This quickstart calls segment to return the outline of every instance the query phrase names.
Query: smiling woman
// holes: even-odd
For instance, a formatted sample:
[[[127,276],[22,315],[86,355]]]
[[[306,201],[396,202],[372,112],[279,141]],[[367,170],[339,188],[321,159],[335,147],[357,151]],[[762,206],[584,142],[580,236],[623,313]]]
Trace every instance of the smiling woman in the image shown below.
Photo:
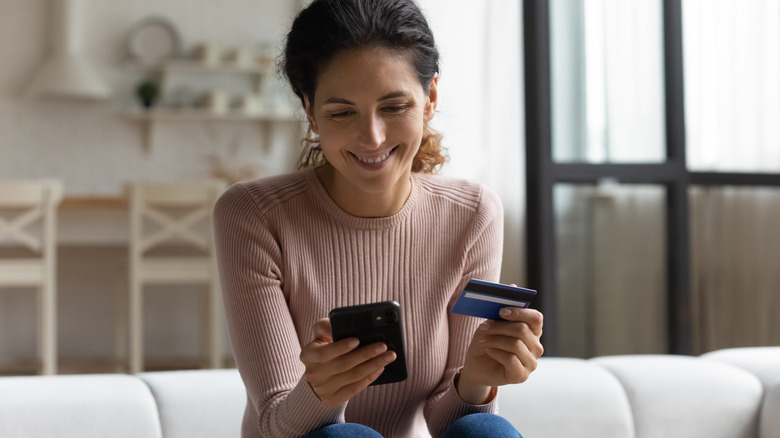
[[[374,48],[348,51],[337,54],[319,76],[317,93],[312,103],[306,96],[304,100],[310,129],[319,136],[322,154],[329,165],[320,167],[316,171],[332,198],[346,211],[357,216],[388,216],[400,211],[411,190],[410,176],[413,162],[421,144],[424,124],[432,119],[435,111],[437,76],[433,77],[427,89],[423,89],[404,53],[393,49]]]
[[[231,342],[248,394],[243,436],[369,437],[468,436],[520,436],[497,412],[495,400],[499,386],[526,381],[541,354],[542,315],[533,309],[509,308],[500,321],[480,324],[480,319],[451,313],[452,304],[471,278],[498,281],[502,255],[503,211],[497,194],[477,183],[433,174],[445,160],[439,137],[428,129],[438,102],[438,51],[426,19],[412,0],[316,0],[297,17],[287,38],[283,68],[306,112],[309,128],[299,172],[236,184],[223,195],[215,209],[215,234]],[[396,300],[401,306],[408,379],[393,384],[371,385],[397,357],[392,345],[377,342],[361,345],[356,337],[334,341],[327,316],[333,308]]]

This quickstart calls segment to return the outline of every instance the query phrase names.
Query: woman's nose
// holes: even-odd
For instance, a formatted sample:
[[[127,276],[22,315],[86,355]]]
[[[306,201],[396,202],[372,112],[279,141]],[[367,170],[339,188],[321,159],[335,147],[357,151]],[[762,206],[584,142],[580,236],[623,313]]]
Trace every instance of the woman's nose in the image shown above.
[[[360,123],[358,139],[361,145],[367,148],[378,148],[383,144],[386,138],[385,131],[386,126],[384,120],[376,114],[372,114],[363,118]]]

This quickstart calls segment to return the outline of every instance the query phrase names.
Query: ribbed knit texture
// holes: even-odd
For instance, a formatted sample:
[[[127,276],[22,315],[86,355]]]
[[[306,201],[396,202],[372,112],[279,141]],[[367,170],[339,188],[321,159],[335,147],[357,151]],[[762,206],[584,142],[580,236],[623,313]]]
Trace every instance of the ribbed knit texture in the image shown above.
[[[328,424],[347,421],[367,425],[387,437],[409,437],[436,436],[452,421],[471,412],[496,412],[495,402],[475,407],[462,401],[453,387],[453,377],[461,367],[471,336],[481,320],[449,313],[452,304],[470,278],[498,281],[502,247],[502,207],[497,195],[480,185],[448,177],[412,174],[412,192],[399,213],[385,218],[362,218],[349,215],[331,199],[311,168],[303,171],[234,185],[218,200],[214,215],[219,264],[230,335],[238,368],[247,388],[248,403],[243,430],[243,437],[297,437]],[[303,365],[299,358],[302,346],[313,340],[312,324],[336,307],[393,300],[402,305],[409,379],[398,383],[370,387],[340,407],[324,407],[305,379]]]

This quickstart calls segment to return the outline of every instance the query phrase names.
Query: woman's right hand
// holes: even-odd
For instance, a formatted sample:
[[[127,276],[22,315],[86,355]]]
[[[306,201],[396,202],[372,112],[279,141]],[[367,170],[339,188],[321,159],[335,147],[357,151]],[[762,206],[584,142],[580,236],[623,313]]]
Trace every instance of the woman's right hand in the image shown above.
[[[396,354],[392,351],[387,351],[387,346],[381,342],[359,347],[359,342],[357,338],[347,338],[333,343],[329,319],[326,318],[316,321],[313,327],[315,339],[303,347],[300,358],[305,366],[305,376],[309,384],[321,401],[327,406],[338,406],[344,403],[363,390],[372,382],[381,375],[385,366],[395,360]]]

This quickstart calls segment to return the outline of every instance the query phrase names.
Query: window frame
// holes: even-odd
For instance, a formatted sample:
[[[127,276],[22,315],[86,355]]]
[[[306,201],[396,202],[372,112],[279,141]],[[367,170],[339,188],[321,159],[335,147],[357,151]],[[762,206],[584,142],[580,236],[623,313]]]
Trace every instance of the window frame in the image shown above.
[[[689,188],[693,186],[747,186],[780,187],[780,173],[698,172],[688,170],[686,160],[683,59],[682,0],[663,0],[663,27],[666,139],[666,160],[660,163],[642,164],[620,164],[558,163],[553,161],[552,136],[549,0],[524,0],[522,12],[523,33],[526,146],[526,173],[525,177],[527,210],[526,237],[527,286],[541,291],[539,307],[545,316],[545,355],[554,356],[559,355],[558,334],[558,295],[556,289],[556,264],[553,195],[553,186],[558,183],[596,184],[607,178],[625,184],[662,184],[666,190],[666,232],[669,354],[692,354],[692,327],[690,301],[691,278],[690,273]]]

